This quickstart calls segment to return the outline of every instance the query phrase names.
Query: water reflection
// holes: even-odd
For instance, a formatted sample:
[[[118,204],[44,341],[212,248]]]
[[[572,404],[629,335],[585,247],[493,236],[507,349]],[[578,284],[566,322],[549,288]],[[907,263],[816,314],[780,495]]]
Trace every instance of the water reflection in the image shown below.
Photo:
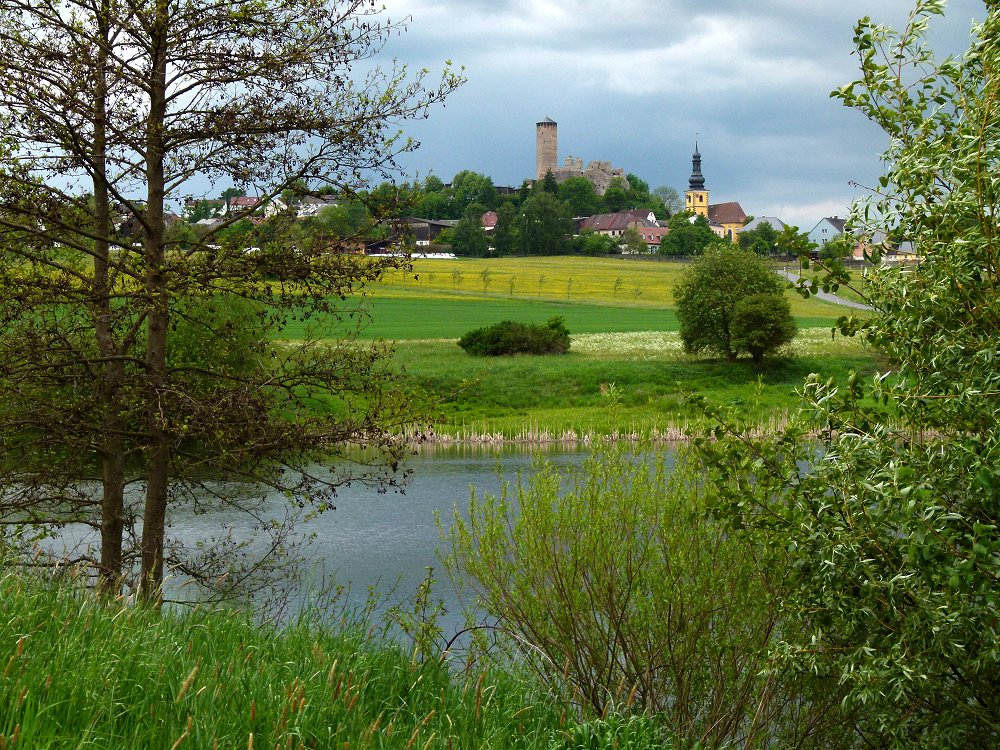
[[[347,607],[363,607],[371,588],[382,594],[393,592],[389,605],[412,597],[432,566],[438,579],[435,598],[442,598],[448,613],[443,622],[446,632],[454,632],[463,622],[455,593],[448,584],[437,555],[439,537],[434,514],[447,520],[455,507],[465,511],[472,486],[482,493],[498,493],[501,474],[511,480],[517,473],[528,474],[540,456],[558,467],[580,465],[590,450],[560,443],[538,447],[459,444],[420,452],[409,460],[410,480],[401,491],[381,494],[369,487],[355,485],[339,488],[334,509],[311,518],[303,528],[316,536],[306,551],[311,580],[293,596],[290,612],[308,605],[307,596],[314,596],[324,583],[348,586]],[[288,505],[285,497],[272,493],[261,498],[253,515],[229,507],[196,514],[197,499],[170,508],[167,535],[181,540],[191,549],[200,541],[210,542],[226,530],[237,539],[251,539],[250,556],[265,552],[269,540],[253,528],[260,517],[282,518]],[[82,525],[65,529],[58,538],[47,541],[48,550],[58,555],[86,553],[99,542],[96,530]],[[169,599],[185,599],[196,594],[185,589],[183,576],[173,575],[164,584]],[[133,487],[128,500],[138,510],[143,488]]]
[[[412,478],[402,494],[379,495],[370,489],[349,487],[341,490],[336,502],[337,509],[311,520],[310,527],[318,535],[311,551],[318,571],[333,576],[337,582],[350,582],[352,604],[363,604],[370,586],[385,592],[396,585],[401,598],[411,596],[425,577],[427,567],[440,568],[438,557],[439,535],[435,522],[435,512],[448,519],[453,508],[466,509],[472,486],[482,493],[498,493],[501,473],[510,479],[517,473],[527,474],[539,454],[530,450],[512,448],[477,450],[464,446],[453,447],[421,455],[411,460]],[[447,609],[446,631],[461,625],[459,604],[441,573],[437,590]],[[548,449],[540,455],[556,466],[579,465],[589,454],[585,451]]]

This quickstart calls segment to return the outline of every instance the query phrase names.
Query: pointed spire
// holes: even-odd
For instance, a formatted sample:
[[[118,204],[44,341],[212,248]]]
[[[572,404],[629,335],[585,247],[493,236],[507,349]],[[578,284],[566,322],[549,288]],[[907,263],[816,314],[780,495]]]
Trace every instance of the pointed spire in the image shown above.
[[[705,188],[705,179],[701,171],[701,156],[698,150],[698,145],[696,140],[694,152],[692,158],[692,173],[689,179],[689,191],[703,191]]]

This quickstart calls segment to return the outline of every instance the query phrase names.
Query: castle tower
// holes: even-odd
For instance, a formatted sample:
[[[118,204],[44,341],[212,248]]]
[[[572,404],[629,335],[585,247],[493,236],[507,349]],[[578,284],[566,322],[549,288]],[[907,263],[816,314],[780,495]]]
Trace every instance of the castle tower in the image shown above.
[[[696,140],[695,149],[692,159],[692,173],[689,179],[689,187],[685,194],[685,210],[695,215],[708,216],[708,191],[705,187],[705,179],[701,171],[701,158]]]
[[[548,171],[556,172],[557,166],[557,123],[547,117],[536,124],[536,179],[542,180]]]

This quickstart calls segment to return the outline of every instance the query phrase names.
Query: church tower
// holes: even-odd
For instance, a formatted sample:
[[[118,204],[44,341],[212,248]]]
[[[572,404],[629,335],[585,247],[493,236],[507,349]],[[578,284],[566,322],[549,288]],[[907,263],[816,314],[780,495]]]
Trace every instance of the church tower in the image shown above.
[[[695,149],[692,159],[692,173],[689,179],[689,187],[685,194],[685,210],[693,214],[708,217],[708,191],[705,187],[705,179],[701,171],[701,158],[696,140]]]
[[[548,171],[556,172],[557,164],[557,123],[547,117],[536,124],[536,180],[543,180]]]

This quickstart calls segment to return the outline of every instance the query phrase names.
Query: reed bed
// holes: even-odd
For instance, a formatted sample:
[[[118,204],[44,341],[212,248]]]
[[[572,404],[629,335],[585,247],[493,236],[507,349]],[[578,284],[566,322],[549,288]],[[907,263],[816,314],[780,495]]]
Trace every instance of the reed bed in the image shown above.
[[[646,444],[660,445],[685,442],[705,433],[707,424],[705,420],[680,418],[677,423],[649,424],[634,423],[622,429],[603,430],[596,426],[553,430],[534,423],[499,430],[488,422],[474,422],[439,431],[431,427],[421,430],[419,440],[415,435],[411,443],[418,452],[432,452],[436,449],[458,445],[467,446],[500,447],[509,446],[535,448],[551,447],[566,450],[590,446],[598,442]],[[756,436],[778,433],[787,427],[791,419],[791,411],[783,410],[762,416],[752,433]]]

